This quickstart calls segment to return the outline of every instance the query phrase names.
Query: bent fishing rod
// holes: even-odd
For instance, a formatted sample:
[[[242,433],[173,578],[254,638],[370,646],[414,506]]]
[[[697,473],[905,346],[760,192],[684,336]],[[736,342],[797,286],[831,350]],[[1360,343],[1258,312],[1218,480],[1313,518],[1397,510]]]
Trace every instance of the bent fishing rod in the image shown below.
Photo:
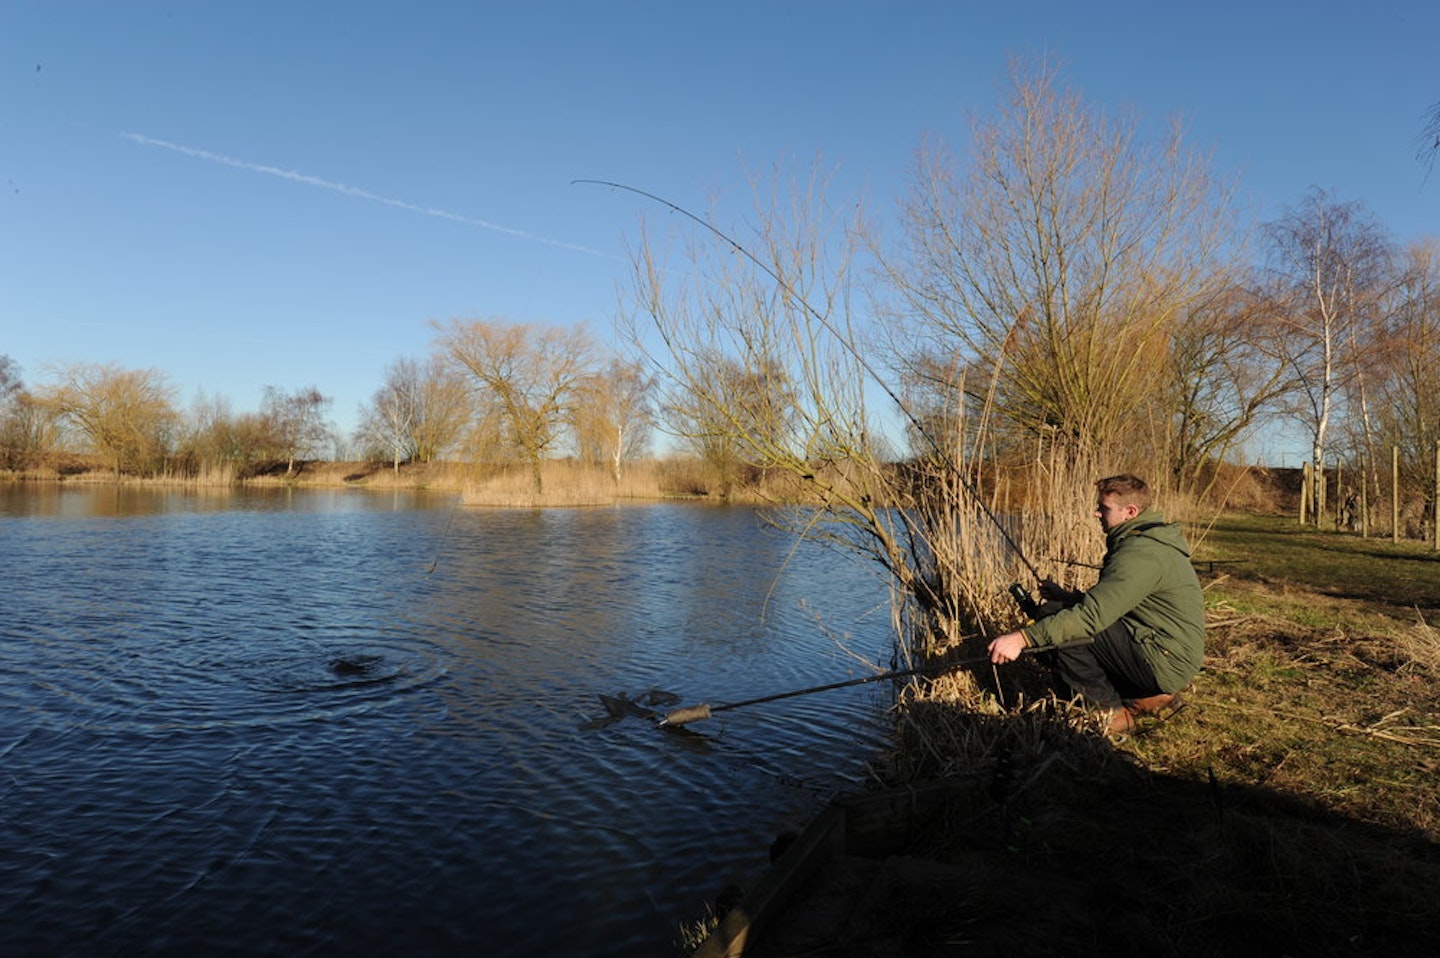
[[[868,359],[773,268],[752,253],[737,240],[704,218],[669,200],[639,188],[612,181],[596,179],[575,179],[571,184],[596,185],[629,192],[653,201],[691,220],[721,240],[772,279],[780,289],[789,295],[842,346],[903,414],[915,431],[927,441],[934,453],[958,480],[975,505],[997,530],[1004,541],[1038,583],[1044,579],[1005,527],[985,503],[978,491],[940,444],[878,373]],[[1017,590],[1024,590],[1017,584],[1011,588],[1011,594],[1019,601]],[[1033,603],[1026,591],[1026,600]]]
[[[954,661],[891,671],[802,689],[788,691],[736,702],[716,704],[704,704],[676,709],[669,712],[657,723],[661,727],[677,727],[711,718],[716,713],[801,696],[882,681],[913,676],[939,676],[956,670],[990,662],[988,655],[970,657]],[[1020,651],[1022,655],[1050,651],[1058,651],[1072,646],[1089,644],[1090,640],[1055,646],[1028,646]]]

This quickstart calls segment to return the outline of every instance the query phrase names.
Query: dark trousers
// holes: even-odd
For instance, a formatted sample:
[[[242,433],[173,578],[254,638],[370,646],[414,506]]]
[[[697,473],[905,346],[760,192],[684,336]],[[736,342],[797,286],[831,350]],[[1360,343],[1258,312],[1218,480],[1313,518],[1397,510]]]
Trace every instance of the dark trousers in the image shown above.
[[[1133,699],[1158,694],[1160,690],[1151,667],[1123,622],[1116,622],[1088,643],[1057,650],[1056,669],[1072,694],[1081,696],[1094,708],[1118,708],[1124,699]]]

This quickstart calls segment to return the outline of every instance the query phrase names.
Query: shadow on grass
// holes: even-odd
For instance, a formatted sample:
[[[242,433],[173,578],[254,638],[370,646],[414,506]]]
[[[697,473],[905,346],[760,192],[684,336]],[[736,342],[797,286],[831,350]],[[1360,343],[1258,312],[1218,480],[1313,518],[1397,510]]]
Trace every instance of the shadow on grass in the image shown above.
[[[981,715],[935,702],[917,702],[906,720],[914,729],[947,729],[942,737],[965,746],[968,767],[944,777],[945,799],[923,813],[911,802],[903,839],[873,855],[838,857],[749,956],[823,955],[1143,955],[1224,956],[1249,954],[1429,956],[1440,952],[1440,848],[1422,833],[1364,823],[1279,792],[1225,780],[1215,768],[1203,781],[1144,770],[1127,750],[1038,709],[1010,715]],[[1181,714],[1141,735],[1187,735]]]

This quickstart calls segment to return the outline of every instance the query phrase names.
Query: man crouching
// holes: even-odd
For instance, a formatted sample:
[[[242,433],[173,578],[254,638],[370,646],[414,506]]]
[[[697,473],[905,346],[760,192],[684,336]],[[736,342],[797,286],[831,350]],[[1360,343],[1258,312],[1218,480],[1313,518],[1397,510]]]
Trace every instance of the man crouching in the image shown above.
[[[1152,506],[1147,483],[1127,473],[1098,481],[1096,515],[1106,535],[1107,549],[1097,583],[1084,593],[1069,593],[1048,580],[1041,584],[1041,595],[1064,606],[1019,630],[1001,635],[988,646],[991,661],[998,664],[1014,661],[1026,647],[1069,646],[1058,650],[1058,672],[1072,693],[1107,715],[1106,734],[1122,734],[1133,729],[1137,715],[1171,712],[1179,705],[1178,694],[1201,669],[1205,628],[1203,594],[1190,559],[1191,551],[1178,523],[1167,523]]]

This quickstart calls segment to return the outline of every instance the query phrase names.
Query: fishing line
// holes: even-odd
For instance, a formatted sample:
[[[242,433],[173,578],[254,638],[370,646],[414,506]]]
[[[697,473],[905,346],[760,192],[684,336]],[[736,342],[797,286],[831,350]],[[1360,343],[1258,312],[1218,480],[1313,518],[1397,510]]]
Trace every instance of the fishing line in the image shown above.
[[[753,254],[739,242],[704,218],[673,202],[645,190],[612,181],[596,179],[575,179],[571,184],[598,185],[629,192],[653,201],[687,218],[710,232],[770,277],[781,289],[792,297],[851,355],[862,369],[898,408],[918,434],[922,436],[942,463],[958,480],[977,508],[992,524],[1005,542],[1038,583],[1044,579],[1005,527],[985,503],[977,490],[941,445],[902,401],[865,356],[775,270]]]
[[[442,535],[437,543],[435,553],[431,563],[426,571],[427,576],[435,572],[443,549],[448,539],[450,530],[459,507],[463,501],[463,495],[458,495],[450,510]]]

